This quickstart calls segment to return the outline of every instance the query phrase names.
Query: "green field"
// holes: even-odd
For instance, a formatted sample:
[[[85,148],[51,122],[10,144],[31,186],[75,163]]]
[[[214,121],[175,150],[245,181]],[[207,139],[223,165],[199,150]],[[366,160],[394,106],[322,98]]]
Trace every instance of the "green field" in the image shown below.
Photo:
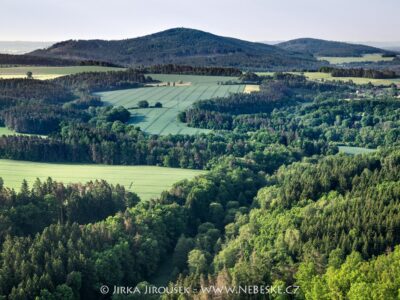
[[[370,149],[361,147],[343,146],[339,146],[339,152],[340,152],[352,155],[372,153],[378,150],[374,149]]]
[[[0,136],[5,135],[14,135],[18,134],[16,132],[5,127],[0,127]]]
[[[204,173],[204,171],[185,169],[150,166],[119,166],[84,164],[57,164],[7,160],[0,159],[0,177],[3,178],[5,186],[16,189],[20,188],[22,180],[25,179],[31,184],[39,177],[42,181],[51,176],[54,180],[66,183],[75,183],[80,182],[84,183],[92,180],[103,179],[112,184],[120,184],[124,186],[129,190],[133,191],[139,195],[142,200],[147,200],[159,196],[161,192],[170,188],[174,183],[184,179],[190,179],[196,176]]]
[[[332,64],[340,64],[356,62],[373,62],[386,61],[390,61],[394,59],[393,57],[382,57],[382,54],[366,54],[360,57],[317,57],[318,60],[325,60]]]
[[[321,80],[334,81],[332,80],[341,81],[346,81],[344,82],[352,81],[356,84],[367,84],[370,82],[375,85],[384,85],[388,86],[392,84],[393,83],[400,83],[400,78],[392,79],[372,79],[368,78],[350,77],[332,77],[331,74],[327,73],[315,72],[305,72],[304,74],[308,79],[313,80]]]
[[[117,70],[121,70],[121,68],[106,67],[96,66],[78,66],[56,67],[50,67],[24,66],[22,67],[0,67],[0,78],[6,79],[13,78],[22,78],[26,77],[26,73],[30,70],[33,74],[33,78],[38,79],[44,80],[53,79],[62,76],[84,72],[109,71]]]
[[[299,75],[302,74],[308,78],[309,80],[322,81],[320,80],[331,81],[343,81],[345,82],[352,81],[356,84],[367,84],[370,82],[374,85],[379,85],[388,86],[392,84],[392,83],[399,84],[400,84],[400,78],[390,79],[372,79],[368,78],[350,77],[332,77],[330,73],[316,72],[302,72],[304,73],[296,72],[288,72],[290,73]],[[258,75],[271,76],[275,73],[272,72],[257,72]]]
[[[148,133],[164,135],[169,134],[196,134],[202,132],[208,132],[208,130],[187,127],[187,126],[177,120],[177,116],[180,111],[183,111],[190,106],[197,100],[208,99],[216,97],[225,97],[232,93],[236,93],[243,92],[245,85],[219,85],[216,83],[236,79],[231,77],[200,76],[190,75],[159,75],[149,74],[153,78],[165,82],[181,82],[181,86],[158,86],[98,93],[102,98],[103,101],[115,106],[123,106],[127,108],[136,107],[138,102],[142,100],[147,100],[151,106],[160,101],[164,107],[160,108],[130,109],[133,116],[132,123],[141,127],[142,130]]]
[[[30,135],[32,134],[18,133],[6,127],[0,127],[0,136],[7,135]],[[44,135],[39,135],[42,137],[47,137]]]

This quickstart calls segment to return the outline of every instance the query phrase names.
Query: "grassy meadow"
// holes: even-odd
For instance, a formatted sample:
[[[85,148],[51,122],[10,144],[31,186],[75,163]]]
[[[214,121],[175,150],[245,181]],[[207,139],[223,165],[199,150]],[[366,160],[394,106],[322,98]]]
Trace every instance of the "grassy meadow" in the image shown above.
[[[108,67],[96,66],[77,66],[55,67],[50,67],[26,66],[20,67],[0,67],[0,78],[6,79],[15,78],[25,78],[28,71],[33,72],[33,78],[43,80],[47,80],[56,78],[62,76],[74,74],[83,72],[87,72],[108,71],[121,70],[121,68]]]
[[[103,179],[112,184],[120,184],[129,190],[133,191],[139,195],[142,200],[147,200],[159,196],[161,192],[168,189],[176,182],[186,179],[190,179],[196,176],[204,173],[204,171],[185,169],[150,166],[127,166],[84,164],[63,164],[41,163],[22,161],[17,161],[0,159],[0,177],[3,178],[5,186],[16,189],[20,188],[22,180],[26,179],[31,186],[37,178],[44,180],[50,177],[57,181],[68,183],[86,182],[98,179]]]
[[[209,130],[188,127],[177,120],[177,114],[192,105],[195,101],[217,97],[225,97],[232,93],[240,93],[244,91],[245,85],[219,85],[218,82],[232,80],[232,77],[199,76],[191,75],[159,75],[149,74],[153,78],[165,82],[185,83],[179,86],[157,86],[98,93],[106,103],[116,106],[123,106],[130,109],[133,117],[132,123],[141,127],[142,130],[149,133],[162,135],[173,134],[195,134],[203,132],[208,132]],[[135,108],[140,100],[147,100],[152,107],[157,102],[162,103],[163,108]]]
[[[365,54],[365,55],[358,57],[317,57],[318,60],[323,60],[327,61],[332,64],[340,64],[356,62],[373,62],[386,61],[390,61],[394,59],[393,57],[383,57],[382,54]]]

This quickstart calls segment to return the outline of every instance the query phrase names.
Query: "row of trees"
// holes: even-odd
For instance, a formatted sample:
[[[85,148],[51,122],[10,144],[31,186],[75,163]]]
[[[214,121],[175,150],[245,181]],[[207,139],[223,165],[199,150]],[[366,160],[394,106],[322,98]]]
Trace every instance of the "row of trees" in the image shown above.
[[[363,78],[382,79],[388,79],[397,78],[398,76],[395,71],[389,70],[377,70],[373,69],[353,68],[343,68],[325,67],[321,67],[319,71],[322,72],[326,73],[330,73],[333,77],[359,77]]]
[[[7,66],[23,65],[34,66],[93,66],[116,67],[120,67],[114,64],[102,61],[86,60],[81,61],[79,60],[62,59],[49,57],[43,57],[26,54],[22,55],[4,54],[0,54],[0,65]]]
[[[165,74],[174,74],[197,75],[220,76],[230,76],[239,77],[242,73],[240,69],[224,67],[202,67],[198,66],[198,67],[187,65],[166,64],[164,65],[155,65],[143,68],[146,73]]]

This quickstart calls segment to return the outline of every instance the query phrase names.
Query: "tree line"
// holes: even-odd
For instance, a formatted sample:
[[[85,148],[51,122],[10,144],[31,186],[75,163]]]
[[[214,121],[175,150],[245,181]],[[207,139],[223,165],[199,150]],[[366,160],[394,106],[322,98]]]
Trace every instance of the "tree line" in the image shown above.
[[[325,73],[330,73],[334,77],[358,77],[362,78],[381,79],[390,79],[397,78],[398,76],[395,71],[391,70],[377,70],[373,69],[355,68],[339,68],[329,67],[325,66],[320,68],[319,71]]]
[[[92,66],[115,67],[119,67],[121,66],[111,63],[102,61],[88,60],[78,60],[64,59],[48,57],[43,57],[26,54],[20,55],[8,54],[4,54],[0,53],[0,65],[5,66],[19,66],[23,65],[30,66]]]
[[[236,68],[222,67],[205,67],[185,65],[167,64],[162,65],[154,65],[143,68],[144,73],[165,74],[177,74],[194,75],[217,76],[227,76],[238,77],[242,75],[242,71]]]

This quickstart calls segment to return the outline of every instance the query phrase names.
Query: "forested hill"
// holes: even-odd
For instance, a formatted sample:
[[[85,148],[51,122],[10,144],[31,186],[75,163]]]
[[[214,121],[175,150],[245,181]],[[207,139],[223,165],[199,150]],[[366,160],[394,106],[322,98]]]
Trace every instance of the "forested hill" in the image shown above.
[[[102,40],[71,40],[60,42],[46,49],[33,51],[30,55],[59,58],[84,60],[88,59],[106,61],[113,63],[132,66],[163,64],[183,64],[195,66],[223,66],[243,68],[279,70],[288,69],[310,69],[322,64],[307,54],[297,54],[290,51],[284,51],[274,46],[231,38],[219,36],[198,30],[182,28],[176,28],[137,38],[110,41]]]
[[[312,55],[317,56],[332,56],[336,57],[357,56],[361,56],[365,54],[374,54],[379,53],[392,56],[393,52],[374,47],[358,44],[352,44],[343,42],[322,40],[323,39],[303,38],[299,38],[280,43],[275,46],[285,50],[299,53]]]

